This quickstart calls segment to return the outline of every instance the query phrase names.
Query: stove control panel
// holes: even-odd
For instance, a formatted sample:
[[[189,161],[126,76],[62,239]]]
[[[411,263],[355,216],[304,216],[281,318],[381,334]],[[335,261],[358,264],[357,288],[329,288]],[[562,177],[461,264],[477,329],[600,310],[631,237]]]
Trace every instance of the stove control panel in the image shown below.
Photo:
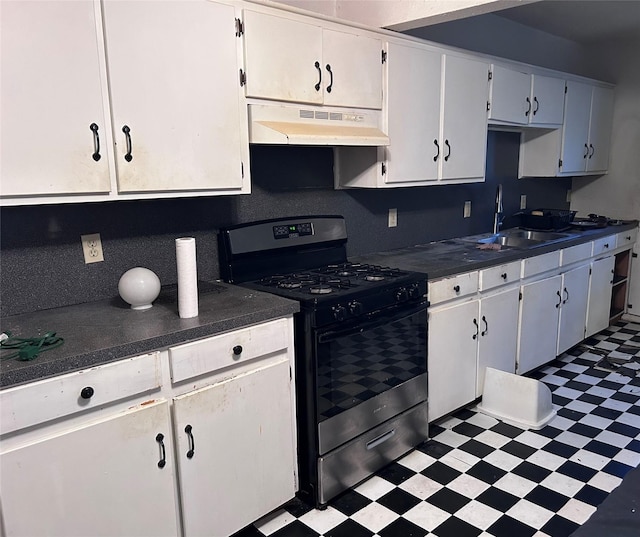
[[[277,225],[273,226],[273,233],[274,239],[285,239],[313,235],[313,225],[309,222],[304,223],[297,223],[282,225]]]

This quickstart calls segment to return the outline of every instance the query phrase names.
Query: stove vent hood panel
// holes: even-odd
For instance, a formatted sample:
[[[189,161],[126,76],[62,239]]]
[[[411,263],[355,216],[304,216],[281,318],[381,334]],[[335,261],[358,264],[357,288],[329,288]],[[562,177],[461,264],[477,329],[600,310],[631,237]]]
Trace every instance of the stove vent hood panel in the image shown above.
[[[249,104],[249,142],[253,144],[336,146],[389,146],[389,138],[380,128],[383,113],[378,110],[340,109],[302,105],[290,106],[275,104]]]

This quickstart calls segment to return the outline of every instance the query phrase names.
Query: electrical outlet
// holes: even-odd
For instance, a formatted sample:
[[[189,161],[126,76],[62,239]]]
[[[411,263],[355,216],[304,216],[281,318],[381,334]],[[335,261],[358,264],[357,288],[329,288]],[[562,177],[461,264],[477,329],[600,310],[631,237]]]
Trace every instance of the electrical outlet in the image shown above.
[[[571,201],[571,197],[572,191],[573,190],[569,189],[567,191],[566,197],[566,201],[569,202]]]
[[[523,195],[520,196],[520,209],[526,209],[527,205],[527,196],[523,194]]]
[[[463,216],[465,218],[469,218],[471,215],[471,201],[465,201],[464,205]]]
[[[391,208],[389,209],[388,218],[388,227],[396,227],[397,225],[397,208]]]
[[[104,260],[101,240],[99,232],[94,234],[81,235],[82,246],[84,255],[85,264],[105,261]]]

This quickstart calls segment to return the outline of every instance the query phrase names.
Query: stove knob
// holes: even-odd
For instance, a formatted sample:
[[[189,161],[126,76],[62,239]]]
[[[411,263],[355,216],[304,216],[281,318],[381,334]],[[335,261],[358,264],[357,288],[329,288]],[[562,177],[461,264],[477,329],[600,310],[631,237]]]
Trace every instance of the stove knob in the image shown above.
[[[409,296],[406,288],[402,287],[397,290],[395,296],[397,302],[407,301]]]
[[[363,312],[363,304],[355,300],[349,303],[349,312],[353,315],[358,316],[362,314]]]
[[[409,289],[409,297],[413,299],[422,297],[421,296],[421,294],[420,289],[418,284],[412,284],[410,288]]]
[[[343,306],[339,305],[332,307],[332,309],[334,318],[338,321],[342,321],[345,319],[347,311],[346,310]]]

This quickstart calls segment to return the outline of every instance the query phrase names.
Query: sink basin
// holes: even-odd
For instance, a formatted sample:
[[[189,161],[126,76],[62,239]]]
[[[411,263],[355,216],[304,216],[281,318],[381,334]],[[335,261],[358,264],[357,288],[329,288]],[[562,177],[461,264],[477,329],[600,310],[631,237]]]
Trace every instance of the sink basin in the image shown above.
[[[460,239],[465,242],[471,242],[481,244],[493,244],[518,249],[525,249],[543,246],[550,243],[568,239],[576,236],[576,234],[559,232],[523,230],[518,228],[514,228],[505,230],[495,234],[491,233],[472,236]]]

